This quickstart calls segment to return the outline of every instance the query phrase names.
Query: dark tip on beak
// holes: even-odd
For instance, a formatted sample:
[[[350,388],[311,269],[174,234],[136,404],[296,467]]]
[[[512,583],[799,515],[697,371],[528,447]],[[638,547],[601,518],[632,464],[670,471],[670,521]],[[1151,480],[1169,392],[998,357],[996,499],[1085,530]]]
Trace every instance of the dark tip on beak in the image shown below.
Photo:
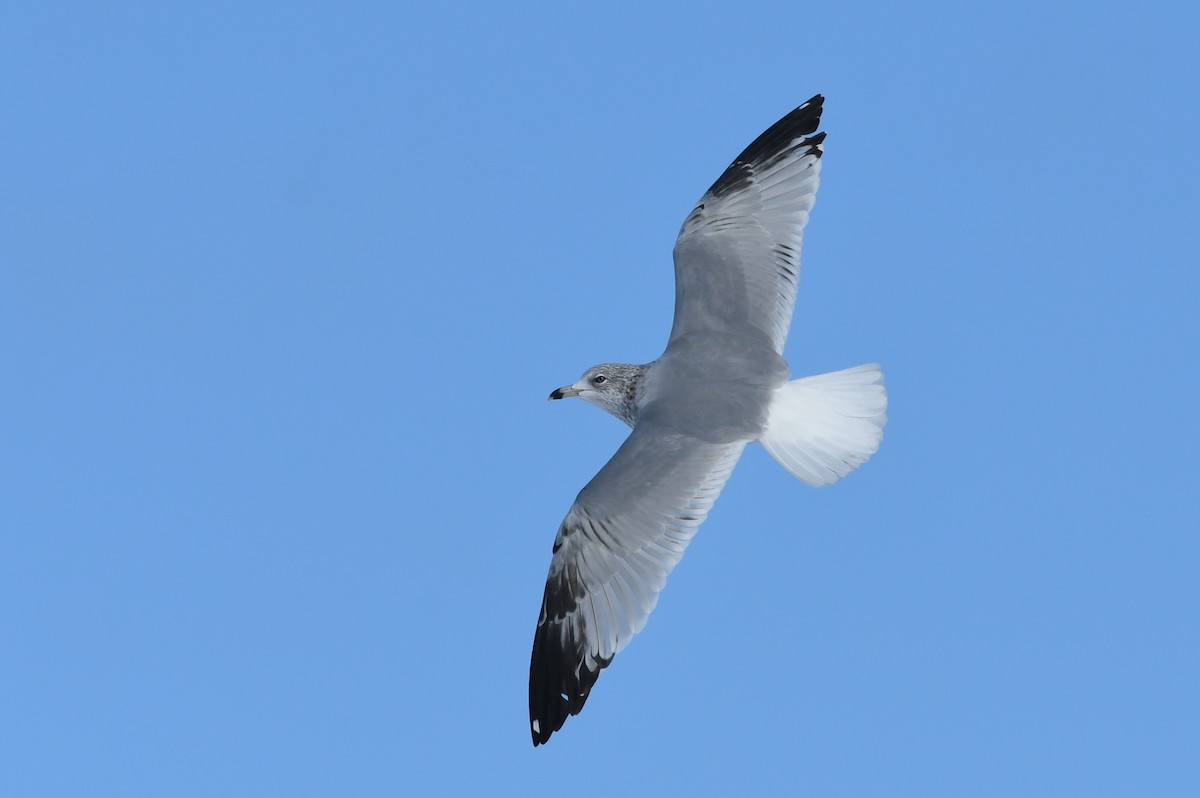
[[[580,395],[580,391],[572,385],[567,385],[554,390],[549,396],[549,400],[556,400]]]

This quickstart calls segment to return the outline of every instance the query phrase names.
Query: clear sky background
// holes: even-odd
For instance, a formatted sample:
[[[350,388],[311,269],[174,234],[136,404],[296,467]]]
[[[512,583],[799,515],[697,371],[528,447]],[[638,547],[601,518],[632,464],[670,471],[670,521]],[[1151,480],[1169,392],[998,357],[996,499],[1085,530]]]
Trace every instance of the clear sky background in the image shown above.
[[[1200,795],[1198,420],[1198,15],[1189,3],[484,4],[207,4],[7,3],[0,22],[0,794],[11,796],[597,795]],[[799,301],[786,354],[797,376],[879,360],[889,378],[890,420],[880,453],[841,484],[817,491],[794,481],[758,447],[750,448],[641,634],[602,676],[585,710],[543,749],[530,746],[526,704],[528,657],[555,530],[575,495],[624,439],[624,426],[581,402],[547,403],[546,394],[600,360],[650,361],[662,351],[672,315],[672,240],[691,205],[745,144],[815,92],[826,94],[824,181],[806,238]]]

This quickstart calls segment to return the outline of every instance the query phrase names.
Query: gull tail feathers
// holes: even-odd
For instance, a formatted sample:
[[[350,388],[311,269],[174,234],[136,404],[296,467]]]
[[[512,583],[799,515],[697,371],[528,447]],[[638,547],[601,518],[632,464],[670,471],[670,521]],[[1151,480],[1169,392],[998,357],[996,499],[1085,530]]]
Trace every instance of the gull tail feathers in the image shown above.
[[[887,398],[882,371],[877,364],[867,364],[844,370],[807,377],[788,382],[776,390],[770,406],[767,427],[759,440],[775,460],[797,478],[810,485],[821,486],[832,484],[866,461],[878,448],[886,421]]]

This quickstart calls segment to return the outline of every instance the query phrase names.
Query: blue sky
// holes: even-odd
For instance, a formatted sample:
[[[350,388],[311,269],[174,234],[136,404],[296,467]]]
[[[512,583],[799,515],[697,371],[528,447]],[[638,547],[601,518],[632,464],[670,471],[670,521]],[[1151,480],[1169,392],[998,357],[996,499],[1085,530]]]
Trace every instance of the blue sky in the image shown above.
[[[0,15],[0,578],[0,793],[11,796],[536,794],[1177,795],[1197,789],[1200,521],[1196,500],[1197,295],[1196,10],[1181,4],[1009,3],[637,5],[405,8],[400,4],[11,4]],[[756,447],[749,450],[640,635],[601,678],[585,710],[544,748],[530,747],[525,694],[530,646],[555,529],[577,492],[621,443],[625,427],[582,403],[548,404],[546,394],[600,360],[650,361],[661,352],[671,320],[673,238],[686,212],[738,151],[779,116],[817,92],[826,94],[824,181],[806,238],[798,307],[786,354],[797,376],[879,360],[889,378],[890,420],[880,453],[844,482],[818,491],[797,483]]]

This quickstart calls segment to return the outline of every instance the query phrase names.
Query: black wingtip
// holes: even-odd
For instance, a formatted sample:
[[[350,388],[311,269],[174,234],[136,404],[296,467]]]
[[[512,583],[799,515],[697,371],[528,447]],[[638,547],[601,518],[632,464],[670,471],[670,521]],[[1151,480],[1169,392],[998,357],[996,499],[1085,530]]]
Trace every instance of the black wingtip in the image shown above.
[[[817,94],[784,116],[747,146],[708,191],[718,196],[742,186],[754,169],[770,163],[796,147],[803,146],[819,157],[821,153],[819,146],[824,140],[825,133],[816,133],[822,115],[824,96]],[[797,144],[797,139],[810,137]]]
[[[735,162],[753,164],[769,160],[788,147],[790,143],[801,137],[815,133],[819,125],[823,108],[824,96],[817,94],[784,116],[753,141],[738,157]]]
[[[531,737],[535,747],[547,742],[553,734],[561,729],[568,717],[581,711],[590,691],[590,683],[585,688],[580,682],[580,676],[587,678],[587,670],[580,669],[565,652],[558,638],[559,625],[547,620],[537,626],[532,650],[529,683],[529,708]]]
[[[534,747],[548,742],[552,734],[560,730],[569,716],[580,713],[601,671],[612,659],[599,660],[597,668],[589,668],[585,642],[577,639],[567,626],[564,634],[565,608],[557,603],[572,594],[563,590],[552,590],[555,586],[548,584],[532,647],[529,681],[529,710],[531,735]]]

